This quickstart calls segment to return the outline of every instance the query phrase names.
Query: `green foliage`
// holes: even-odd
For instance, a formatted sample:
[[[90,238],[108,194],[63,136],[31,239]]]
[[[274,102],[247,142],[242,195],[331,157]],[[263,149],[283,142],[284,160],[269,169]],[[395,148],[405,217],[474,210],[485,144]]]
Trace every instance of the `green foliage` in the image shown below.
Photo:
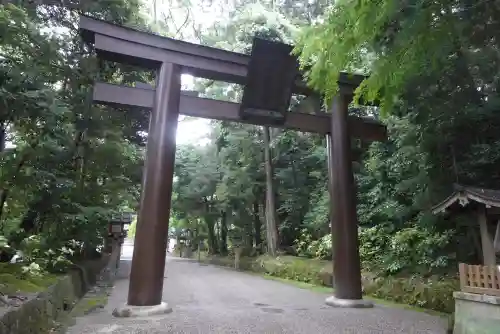
[[[31,264],[26,268],[31,268],[35,271],[39,268],[43,268],[51,272],[64,272],[73,264],[70,260],[75,258],[75,253],[80,253],[82,244],[74,240],[68,241],[59,248],[53,248],[46,238],[39,235],[33,235],[26,238],[21,242],[20,248],[22,251],[23,257],[23,261]]]
[[[399,303],[447,313],[451,313],[454,311],[455,301],[453,296],[453,292],[459,290],[459,281],[455,278],[440,277],[442,278],[433,277],[424,279],[420,277],[402,278],[386,277],[363,281],[364,293],[371,296]]]
[[[136,231],[137,227],[137,217],[136,215],[133,219],[132,223],[131,223],[127,232],[127,236],[132,239],[135,238]]]
[[[23,292],[40,292],[56,282],[56,276],[47,273],[32,265],[28,268],[22,264],[16,264],[0,263],[0,293],[7,294],[14,294],[20,291]]]
[[[136,133],[147,128],[147,119],[142,112],[126,117],[123,112],[104,107],[90,105],[90,86],[96,75],[97,63],[90,49],[83,44],[77,30],[77,20],[79,11],[122,24],[137,26],[141,24],[138,1],[122,1],[95,1],[88,5],[69,8],[63,16],[57,6],[47,5],[40,11],[35,4],[17,7],[11,4],[0,6],[0,98],[2,111],[0,118],[0,233],[8,239],[12,247],[24,249],[28,268],[33,262],[50,271],[63,271],[75,258],[90,257],[101,248],[111,215],[124,207],[136,207],[141,178],[142,155],[144,142]],[[123,78],[116,74],[118,68],[104,65],[101,78],[124,82],[144,77],[144,73],[138,72]],[[10,260],[2,257],[2,261]]]
[[[441,268],[447,268],[449,265],[449,258],[441,253],[449,243],[451,238],[451,232],[437,233],[416,227],[404,228],[398,231],[392,233],[388,227],[378,226],[360,229],[359,237],[360,241],[360,255],[364,267],[373,270],[384,270],[386,274],[394,274],[402,272],[417,272],[426,275],[436,269]]]
[[[472,5],[467,1],[356,1],[336,1],[326,14],[311,27],[304,29],[296,50],[301,56],[303,65],[307,67],[310,83],[329,98],[336,93],[338,73],[345,70],[370,74],[358,90],[357,96],[369,100],[381,102],[383,121],[388,127],[389,137],[387,142],[372,144],[364,155],[356,175],[358,186],[358,215],[361,227],[361,253],[365,266],[378,267],[378,271],[393,274],[410,271],[427,275],[429,271],[441,272],[447,267],[451,272],[456,272],[456,262],[481,262],[479,246],[474,241],[477,236],[477,229],[468,216],[456,216],[452,221],[430,216],[429,208],[449,193],[453,182],[495,189],[500,186],[498,170],[492,167],[499,162],[498,137],[499,120],[498,85],[499,81],[498,58],[492,54],[498,49],[498,41],[490,39],[499,21],[499,10],[482,2]]]
[[[458,261],[480,262],[480,251],[474,244],[475,227],[463,216],[450,221],[430,215],[429,208],[448,194],[452,183],[457,181],[491,188],[500,187],[497,165],[499,161],[498,136],[500,125],[497,90],[499,79],[498,68],[487,64],[499,62],[492,51],[498,47],[491,40],[482,47],[466,26],[476,29],[462,20],[459,27],[452,27],[459,15],[470,11],[475,22],[485,15],[485,6],[470,8],[459,2],[456,7],[468,9],[459,14],[445,1],[426,6],[422,0],[413,5],[390,0],[382,2],[366,1],[338,1],[330,7],[324,18],[317,17],[325,9],[319,2],[309,9],[317,15],[309,20],[292,5],[283,3],[274,7],[265,1],[258,5],[243,6],[200,36],[202,43],[247,53],[251,35],[292,42],[295,37],[293,25],[308,22],[298,43],[304,65],[310,65],[310,83],[328,97],[335,93],[338,72],[346,70],[373,74],[359,89],[364,98],[381,100],[383,109],[350,107],[350,113],[377,118],[383,113],[382,121],[388,128],[388,141],[381,143],[352,142],[352,146],[362,153],[353,166],[358,187],[358,211],[361,254],[363,266],[383,275],[429,275],[433,273],[455,272]],[[256,245],[264,234],[265,185],[261,130],[257,127],[214,122],[211,142],[203,147],[183,147],[178,155],[176,194],[173,207],[188,221],[201,220],[210,232],[209,239],[216,239],[210,247],[217,253],[218,246],[224,249],[227,236],[237,232],[247,245]],[[331,257],[329,214],[331,209],[327,184],[325,138],[284,130],[275,130],[271,143],[277,206],[279,243],[282,251],[307,257],[327,259]],[[205,95],[219,99],[237,101],[241,91],[239,87],[207,82],[199,85]],[[426,24],[440,8],[444,10],[437,18],[437,25]],[[471,45],[481,49],[485,53],[472,52]],[[444,40],[448,33],[453,38]]]
[[[298,255],[307,257],[311,258],[326,259],[332,259],[332,235],[330,234],[325,235],[319,239],[315,240],[309,233],[307,229],[303,229],[300,234],[299,239],[295,241],[295,245]]]
[[[479,37],[471,36],[474,32],[474,21],[491,10],[498,14],[498,10],[483,4],[471,6],[468,1],[400,1],[396,0],[372,1],[357,1],[344,0],[335,2],[321,22],[306,30],[298,46],[304,65],[311,66],[309,76],[311,84],[329,97],[333,96],[337,88],[338,73],[345,70],[351,71],[356,70],[371,74],[358,90],[369,100],[380,99],[388,111],[403,94],[409,82],[413,82],[417,77],[432,75],[449,69],[450,59],[480,41],[488,45],[487,34],[482,33]],[[495,23],[490,21],[481,29],[494,29]]]
[[[311,260],[304,260],[299,258],[289,257],[280,257],[274,258],[266,256],[262,256],[255,260],[255,265],[258,266],[259,270],[269,275],[273,276],[307,283],[318,284],[322,284],[321,274],[324,263],[322,262]]]
[[[392,249],[391,256],[386,262],[390,263],[387,267],[390,272],[397,272],[404,269],[425,268],[424,270],[430,271],[436,268],[440,268],[447,267],[448,257],[439,255],[438,251],[445,247],[449,243],[450,237],[450,232],[437,234],[413,227],[397,231],[391,239],[390,248]]]

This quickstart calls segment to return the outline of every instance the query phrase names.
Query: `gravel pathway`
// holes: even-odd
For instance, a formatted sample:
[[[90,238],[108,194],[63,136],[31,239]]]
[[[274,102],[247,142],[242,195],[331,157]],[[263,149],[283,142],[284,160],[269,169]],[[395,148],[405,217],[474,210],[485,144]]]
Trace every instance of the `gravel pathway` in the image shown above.
[[[372,309],[340,309],[328,307],[324,304],[325,294],[298,288],[287,284],[227,269],[204,265],[189,260],[174,258],[167,258],[167,267],[164,288],[164,300],[173,307],[173,313],[165,315],[145,318],[115,318],[111,316],[112,309],[125,303],[128,289],[128,282],[125,278],[117,281],[106,308],[77,319],[76,324],[68,330],[68,334],[105,333],[151,333],[200,333],[238,333],[337,334],[377,334],[381,333],[430,334],[445,334],[446,320],[420,312],[379,305]],[[121,265],[122,278],[126,277],[130,262],[127,258]],[[125,253],[132,253],[125,248]]]

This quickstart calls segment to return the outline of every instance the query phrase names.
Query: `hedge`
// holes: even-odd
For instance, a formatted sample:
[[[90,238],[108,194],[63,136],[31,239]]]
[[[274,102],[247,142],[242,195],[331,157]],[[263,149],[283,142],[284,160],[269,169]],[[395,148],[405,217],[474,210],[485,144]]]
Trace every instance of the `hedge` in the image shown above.
[[[362,278],[363,290],[366,295],[381,299],[451,314],[454,310],[454,303],[453,292],[459,290],[459,280],[454,277],[433,277],[425,278],[416,276],[400,278],[390,277],[377,277],[371,273],[362,272]],[[274,258],[267,256],[261,256],[256,258],[244,257],[240,259],[240,270],[252,271],[276,277],[314,284],[332,287],[333,283],[332,266],[331,262],[288,256]],[[202,262],[229,267],[234,267],[234,259],[229,257],[209,256],[202,258]]]

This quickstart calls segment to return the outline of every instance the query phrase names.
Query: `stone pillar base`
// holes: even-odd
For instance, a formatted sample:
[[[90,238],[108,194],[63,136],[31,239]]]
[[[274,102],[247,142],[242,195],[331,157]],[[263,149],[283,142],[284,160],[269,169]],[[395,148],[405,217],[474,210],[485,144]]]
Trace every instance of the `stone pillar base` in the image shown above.
[[[361,299],[357,300],[345,299],[341,299],[334,297],[336,296],[330,296],[332,297],[328,297],[325,301],[326,304],[333,307],[352,308],[371,308],[375,305],[370,301],[369,301]]]
[[[115,308],[112,313],[113,316],[118,317],[144,317],[163,314],[167,314],[172,312],[172,309],[167,303],[163,302],[161,304],[152,306],[135,306],[125,305],[119,308]]]

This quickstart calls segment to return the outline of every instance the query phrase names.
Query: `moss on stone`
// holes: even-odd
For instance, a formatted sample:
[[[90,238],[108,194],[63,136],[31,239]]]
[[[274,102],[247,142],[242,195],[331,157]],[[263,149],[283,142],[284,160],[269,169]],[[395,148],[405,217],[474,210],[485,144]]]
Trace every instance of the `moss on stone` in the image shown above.
[[[43,290],[43,288],[32,283],[28,281],[22,280],[11,274],[6,273],[4,274],[0,274],[0,291],[4,294],[12,294],[18,292],[26,292],[31,293],[38,292]]]
[[[48,287],[56,283],[57,279],[57,276],[46,273],[40,276],[27,275],[23,273],[22,265],[16,264],[10,264],[2,263],[0,266],[0,292],[7,294],[12,294],[18,292],[34,293],[43,291]]]
[[[38,286],[46,288],[56,283],[58,279],[58,276],[51,274],[45,273],[44,275],[40,276],[36,276],[28,278],[28,281]]]
[[[107,303],[108,299],[107,295],[100,295],[98,296],[86,297],[81,300],[74,308],[72,312],[72,316],[82,316],[90,313],[95,310],[99,308],[103,308]]]
[[[22,275],[23,270],[22,269],[23,265],[19,264],[4,263],[0,263],[0,273],[9,273],[13,275],[18,276]]]
[[[18,307],[8,308],[0,319],[0,333],[24,334],[43,333],[65,333],[65,322],[79,298],[88,290],[88,282],[93,283],[98,275],[109,262],[109,256],[98,260],[84,263],[80,270],[71,270],[65,275],[53,275],[47,274],[40,276],[28,276],[23,272],[23,264],[0,264],[0,291],[14,294],[18,292],[27,292],[36,294],[36,298],[30,298]],[[84,313],[88,312],[104,304],[107,297],[99,296],[95,298],[86,298],[81,307]]]

